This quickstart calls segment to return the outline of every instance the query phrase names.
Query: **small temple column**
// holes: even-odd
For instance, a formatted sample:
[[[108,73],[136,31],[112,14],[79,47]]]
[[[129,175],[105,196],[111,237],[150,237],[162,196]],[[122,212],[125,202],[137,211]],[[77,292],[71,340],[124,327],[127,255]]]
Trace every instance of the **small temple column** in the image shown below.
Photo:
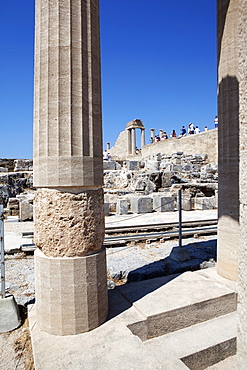
[[[128,154],[131,154],[132,152],[132,141],[131,143],[132,139],[132,134],[131,129],[127,129],[127,140]]]
[[[142,149],[145,144],[145,129],[141,129],[141,147]]]
[[[106,143],[107,147],[107,151],[110,150],[110,143],[108,142]]]
[[[134,155],[136,151],[136,132],[135,128],[132,128],[132,155]]]
[[[152,142],[156,141],[155,140],[155,129],[150,129],[150,133]]]
[[[105,321],[108,310],[108,304],[105,251],[103,247],[104,235],[103,180],[101,105],[100,48],[99,31],[99,7],[98,0],[56,0],[50,1],[36,0],[34,118],[34,186],[38,189],[34,207],[36,249],[35,254],[36,288],[36,314],[37,324],[42,331],[57,335],[70,335],[85,332],[95,328]]]
[[[159,131],[159,137],[161,138],[163,134],[163,130],[161,128]]]

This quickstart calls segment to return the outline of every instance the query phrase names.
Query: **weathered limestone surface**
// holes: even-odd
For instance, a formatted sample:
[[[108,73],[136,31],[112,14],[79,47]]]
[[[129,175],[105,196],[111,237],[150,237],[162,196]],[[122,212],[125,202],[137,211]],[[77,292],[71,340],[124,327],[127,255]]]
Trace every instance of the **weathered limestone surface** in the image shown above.
[[[238,269],[239,227],[239,84],[238,33],[239,11],[239,0],[218,0],[218,76],[219,90],[218,97],[219,135],[218,139],[219,143],[219,152],[218,156],[219,176],[218,184],[219,188],[218,199],[219,218],[218,229],[218,259],[217,270],[219,274],[226,278],[237,281],[238,277]]]
[[[240,143],[240,240],[241,240],[239,248],[239,290],[238,319],[238,369],[243,370],[246,368],[247,360],[247,267],[247,192],[247,114],[247,102],[246,98],[247,94],[247,51],[246,47],[247,43],[247,1],[240,0],[239,3],[240,14],[239,33],[239,78],[240,82],[239,87],[239,93]]]
[[[206,132],[202,132],[198,134],[194,135],[189,135],[184,137],[178,138],[170,138],[170,139],[152,143],[153,144],[145,145],[142,149],[142,157],[147,156],[151,154],[158,153],[162,153],[171,154],[180,151],[185,153],[194,155],[196,153],[200,154],[207,153],[208,155],[209,162],[217,162],[218,158],[218,152],[217,154],[218,146],[218,129],[213,129]]]
[[[104,239],[104,213],[102,199],[103,201],[103,193],[102,189],[85,191],[78,194],[58,191],[54,189],[39,189],[35,199],[35,242],[37,247],[47,256],[60,257],[64,256],[69,257],[84,256],[101,250]]]
[[[91,330],[95,328],[105,321],[108,309],[108,299],[106,273],[106,262],[105,249],[99,252],[86,257],[78,257],[74,258],[60,257],[54,258],[45,256],[38,248],[35,252],[36,297],[37,321],[41,329],[51,334],[58,335],[68,335],[77,334]]]

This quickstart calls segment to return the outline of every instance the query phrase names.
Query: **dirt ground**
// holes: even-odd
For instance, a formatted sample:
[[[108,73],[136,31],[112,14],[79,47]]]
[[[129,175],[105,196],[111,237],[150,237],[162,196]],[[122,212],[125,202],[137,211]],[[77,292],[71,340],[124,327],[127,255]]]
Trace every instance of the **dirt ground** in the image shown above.
[[[28,323],[26,306],[29,300],[33,298],[35,293],[34,290],[33,265],[33,255],[27,256],[21,253],[11,255],[5,255],[6,287],[6,291],[14,295],[19,308],[22,321],[20,327],[10,332],[0,334],[0,370],[34,370],[34,365],[30,333]],[[24,223],[16,222],[9,222],[5,219],[4,227],[5,231],[12,231],[18,234],[24,231],[33,231],[33,223],[31,222]]]
[[[21,370],[31,370],[35,369],[33,360],[31,340],[27,317],[27,313],[25,308],[21,306],[20,313],[22,318],[22,322],[21,326],[17,329],[10,332],[0,334],[0,370],[14,370],[16,369]]]

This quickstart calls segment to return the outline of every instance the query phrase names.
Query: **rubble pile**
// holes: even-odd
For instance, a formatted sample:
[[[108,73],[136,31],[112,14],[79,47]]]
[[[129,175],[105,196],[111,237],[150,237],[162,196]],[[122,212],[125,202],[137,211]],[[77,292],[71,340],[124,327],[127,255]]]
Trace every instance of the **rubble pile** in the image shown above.
[[[138,208],[132,198],[147,196],[152,198],[152,205],[145,207],[147,213],[157,209],[162,211],[162,205],[155,207],[159,202],[167,205],[172,203],[171,196],[174,201],[172,208],[177,206],[177,192],[179,188],[183,190],[183,210],[200,209],[207,209],[216,208],[217,202],[217,194],[218,168],[217,163],[208,163],[208,158],[207,154],[199,155],[187,155],[182,152],[178,152],[168,155],[159,153],[150,155],[138,161],[108,162],[104,162],[104,182],[105,202],[109,203],[109,208],[110,212],[116,212],[119,207],[119,199],[128,199],[128,210],[135,212]],[[165,211],[170,211],[171,207],[163,207]],[[160,197],[166,198],[166,201],[160,199]],[[143,197],[143,202],[149,203]],[[140,212],[143,207],[139,207]]]
[[[217,207],[217,191],[218,173],[217,163],[209,163],[207,154],[197,154],[191,155],[181,152],[176,152],[170,155],[159,153],[149,155],[138,160],[114,161],[104,161],[105,215],[115,212],[119,214],[125,214],[130,211],[134,213],[141,213],[157,211],[165,212],[174,210],[177,206],[177,197],[178,189],[182,189],[183,193],[182,205],[184,210],[199,209],[211,209]],[[33,183],[32,160],[26,159],[0,159],[0,201],[4,204],[6,215],[19,215],[20,220],[32,220],[34,192]]]

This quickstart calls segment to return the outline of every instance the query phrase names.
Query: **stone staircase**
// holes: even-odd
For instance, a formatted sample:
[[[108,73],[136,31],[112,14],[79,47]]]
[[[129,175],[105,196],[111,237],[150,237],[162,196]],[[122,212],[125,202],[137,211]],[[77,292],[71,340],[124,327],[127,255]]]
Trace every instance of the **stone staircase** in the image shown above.
[[[187,272],[180,275],[175,275],[137,283],[140,289],[136,290],[128,284],[118,288],[119,293],[134,305],[136,309],[143,314],[143,320],[129,324],[128,328],[143,341],[147,350],[164,363],[170,358],[180,360],[180,364],[175,366],[195,370],[205,369],[235,354],[236,350],[236,311],[237,297],[235,284],[224,279],[217,275],[215,269],[210,269],[195,272]],[[152,293],[147,292],[153,289]]]
[[[35,363],[35,369],[40,370],[68,369],[107,370],[183,370],[187,369],[198,370],[206,369],[215,370],[231,370],[236,369],[236,310],[236,287],[234,283],[220,277],[214,268],[162,277],[123,285],[109,291],[109,313],[107,321],[99,327],[89,332],[74,336],[61,337],[48,334],[41,331],[36,324],[35,306],[29,308],[29,319]]]

